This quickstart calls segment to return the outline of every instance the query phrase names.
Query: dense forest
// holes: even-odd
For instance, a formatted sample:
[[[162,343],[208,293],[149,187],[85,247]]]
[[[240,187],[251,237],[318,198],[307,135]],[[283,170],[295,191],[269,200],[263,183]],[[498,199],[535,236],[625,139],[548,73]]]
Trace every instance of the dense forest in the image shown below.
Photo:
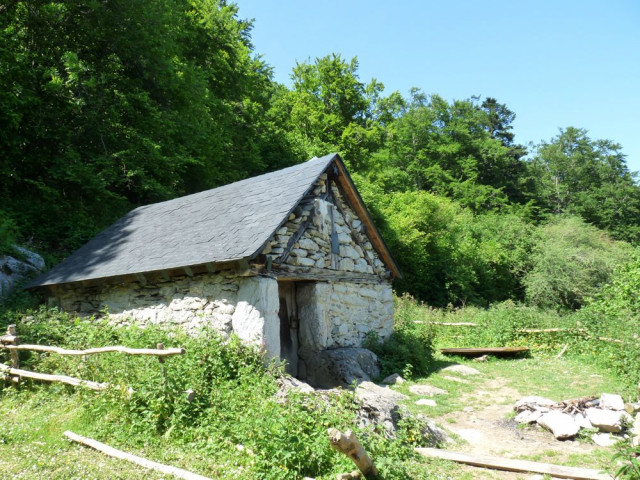
[[[291,73],[291,86],[278,84],[251,44],[251,23],[239,18],[236,5],[214,0],[171,0],[116,2],[70,0],[38,2],[6,1],[0,7],[0,253],[8,253],[16,242],[42,252],[52,265],[123,214],[137,206],[207,189],[332,152],[340,152],[404,274],[395,287],[435,306],[488,305],[493,302],[511,300],[549,308],[577,309],[609,282],[616,267],[631,259],[640,238],[640,188],[626,164],[621,146],[609,140],[590,138],[586,129],[567,126],[546,142],[527,146],[519,144],[511,129],[516,114],[494,97],[451,100],[414,88],[406,96],[396,91],[386,96],[380,81],[359,79],[357,60],[333,54],[298,64]]]

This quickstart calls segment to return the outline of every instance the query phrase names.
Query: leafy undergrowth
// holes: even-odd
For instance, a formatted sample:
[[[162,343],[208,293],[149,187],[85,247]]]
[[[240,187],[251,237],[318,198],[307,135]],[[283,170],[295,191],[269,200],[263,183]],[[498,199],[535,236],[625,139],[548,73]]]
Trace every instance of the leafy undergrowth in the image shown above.
[[[166,347],[185,346],[186,355],[168,358],[162,365],[155,357],[130,356],[114,353],[90,356],[86,358],[21,352],[21,366],[26,369],[49,373],[61,373],[89,380],[109,383],[112,387],[100,393],[59,385],[35,385],[26,380],[19,389],[0,386],[0,457],[5,464],[1,468],[17,478],[143,478],[156,478],[133,467],[102,458],[64,440],[62,433],[68,429],[132,453],[214,478],[281,479],[305,477],[334,478],[337,473],[353,471],[353,463],[330,448],[327,433],[329,427],[354,430],[382,473],[382,479],[414,478],[433,473],[417,459],[412,449],[420,441],[409,426],[394,440],[386,439],[380,432],[356,427],[354,397],[348,391],[334,395],[330,403],[314,397],[291,394],[284,404],[276,399],[278,367],[264,366],[262,355],[232,339],[225,342],[209,331],[195,339],[175,331],[114,327],[101,320],[80,320],[54,310],[41,309],[17,326],[23,342],[77,348],[118,344],[133,347],[151,347],[162,341]],[[187,401],[185,390],[193,390],[196,396],[192,402]],[[8,362],[7,353],[0,353],[0,362]]]

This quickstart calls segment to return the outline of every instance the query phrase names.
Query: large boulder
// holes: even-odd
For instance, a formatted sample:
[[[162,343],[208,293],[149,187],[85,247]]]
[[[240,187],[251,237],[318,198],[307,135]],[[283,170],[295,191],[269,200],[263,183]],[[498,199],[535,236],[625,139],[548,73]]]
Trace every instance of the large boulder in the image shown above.
[[[389,387],[383,387],[370,382],[361,382],[355,390],[356,397],[360,404],[358,415],[359,423],[363,426],[370,425],[383,428],[388,437],[395,437],[398,426],[398,422],[402,419],[408,420],[419,430],[421,438],[420,445],[434,447],[439,446],[448,441],[450,437],[430,419],[420,414],[414,416],[407,408],[398,405],[399,402],[408,398],[405,394],[394,391]]]
[[[315,387],[320,388],[348,387],[366,381],[370,381],[380,375],[379,361],[376,355],[368,349],[362,348],[348,347],[324,350],[311,354],[304,359],[306,366],[306,381]]]
[[[565,439],[574,437],[579,432],[580,428],[576,423],[571,415],[554,410],[541,416],[537,421],[538,424],[551,431],[554,436],[558,439]]]
[[[12,255],[6,255],[0,256],[0,298],[5,296],[16,286],[23,282],[27,279],[43,271],[45,267],[44,259],[40,255],[19,246],[13,246],[15,253]]]
[[[396,429],[397,423],[400,418],[400,413],[398,403],[408,397],[403,394],[395,391],[387,387],[381,387],[369,381],[364,381],[359,384],[355,390],[355,394],[361,405],[357,416],[362,424],[373,424],[382,426],[389,435],[393,435]]]
[[[630,423],[631,417],[624,411],[619,411],[607,410],[596,408],[588,408],[585,413],[587,418],[593,426],[604,432],[615,433],[620,433],[623,429],[623,424],[626,422]]]

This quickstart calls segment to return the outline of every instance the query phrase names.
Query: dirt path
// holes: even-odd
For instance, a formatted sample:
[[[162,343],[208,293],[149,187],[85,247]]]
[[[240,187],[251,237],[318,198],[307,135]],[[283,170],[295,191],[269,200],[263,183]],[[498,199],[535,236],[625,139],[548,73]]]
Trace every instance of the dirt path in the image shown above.
[[[566,464],[570,456],[581,455],[592,455],[597,450],[602,448],[586,441],[558,441],[548,432],[536,426],[523,428],[518,426],[510,414],[516,401],[525,396],[509,385],[510,381],[506,378],[487,378],[480,375],[473,377],[474,390],[469,393],[464,393],[460,398],[462,404],[467,405],[462,411],[455,411],[435,418],[437,422],[463,440],[449,449],[464,453],[526,459],[557,464]],[[469,472],[470,476],[461,478],[530,479],[543,477],[530,474],[519,474],[460,466],[461,471]],[[455,377],[448,373],[442,372],[435,374],[453,383]]]

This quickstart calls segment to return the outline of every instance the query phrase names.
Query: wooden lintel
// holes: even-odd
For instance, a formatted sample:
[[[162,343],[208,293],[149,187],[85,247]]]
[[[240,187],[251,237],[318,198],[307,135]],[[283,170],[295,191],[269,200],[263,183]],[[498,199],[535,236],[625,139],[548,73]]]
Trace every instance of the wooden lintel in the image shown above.
[[[136,273],[135,276],[138,282],[143,286],[147,284],[147,280],[144,274],[140,273]]]
[[[332,282],[349,282],[375,284],[381,284],[386,280],[377,275],[364,273],[340,271],[310,267],[294,267],[286,265],[281,265],[272,267],[271,274],[279,280],[312,280]]]
[[[188,266],[184,266],[186,267],[183,267],[184,271],[187,276],[192,277],[194,276],[193,270]]]

